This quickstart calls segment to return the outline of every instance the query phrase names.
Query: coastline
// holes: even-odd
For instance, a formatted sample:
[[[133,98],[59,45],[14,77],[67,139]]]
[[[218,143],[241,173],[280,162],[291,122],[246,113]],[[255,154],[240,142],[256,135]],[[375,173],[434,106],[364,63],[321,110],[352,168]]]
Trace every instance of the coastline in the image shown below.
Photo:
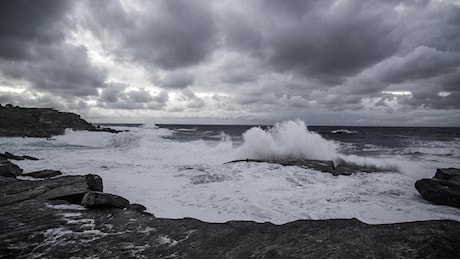
[[[300,220],[279,225],[249,221],[231,221],[224,223],[208,223],[192,218],[175,219],[155,218],[151,213],[125,208],[108,207],[89,209],[78,204],[72,204],[64,199],[42,196],[51,190],[39,187],[48,187],[46,183],[59,181],[64,178],[73,179],[64,185],[76,188],[88,177],[75,175],[36,180],[19,180],[12,178],[0,177],[0,186],[4,191],[0,199],[2,205],[0,219],[3,224],[1,228],[0,257],[5,258],[156,258],[456,258],[460,257],[460,222],[449,220],[433,220],[391,224],[369,225],[354,219]],[[7,201],[7,197],[22,198],[15,201]],[[60,190],[63,186],[52,186]],[[25,199],[24,193],[28,193]]]

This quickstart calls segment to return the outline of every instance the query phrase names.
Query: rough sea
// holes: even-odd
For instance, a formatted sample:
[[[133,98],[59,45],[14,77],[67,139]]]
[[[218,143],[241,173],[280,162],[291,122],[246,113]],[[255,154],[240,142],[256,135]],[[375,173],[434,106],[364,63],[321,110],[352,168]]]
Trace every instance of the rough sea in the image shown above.
[[[156,217],[171,218],[191,217],[210,222],[224,222],[230,220],[249,220],[279,224],[301,219],[355,218],[367,223],[389,223],[437,219],[451,219],[460,221],[460,210],[452,207],[435,205],[421,198],[414,186],[416,180],[433,176],[437,168],[460,167],[460,128],[343,127],[307,127],[303,121],[287,121],[271,126],[199,125],[116,125],[111,128],[129,131],[118,134],[67,130],[65,134],[51,139],[35,138],[0,138],[0,152],[8,151],[14,154],[38,157],[40,161],[14,161],[27,172],[44,169],[60,170],[65,174],[99,174],[103,179],[105,192],[121,195],[136,203],[144,204]],[[339,176],[293,166],[250,162],[223,164],[229,160],[248,159],[296,159],[345,160],[364,165],[374,165],[394,170],[377,173],[356,173],[349,176]]]

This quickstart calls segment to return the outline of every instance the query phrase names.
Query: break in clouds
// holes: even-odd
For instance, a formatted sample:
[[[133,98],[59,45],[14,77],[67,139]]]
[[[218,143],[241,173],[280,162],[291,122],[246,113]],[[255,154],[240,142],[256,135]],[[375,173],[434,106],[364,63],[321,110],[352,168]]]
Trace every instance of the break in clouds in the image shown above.
[[[150,119],[158,121],[198,123],[271,123],[282,120],[300,118],[308,124],[345,125],[460,125],[460,3],[453,1],[274,1],[194,1],[190,0],[124,1],[108,0],[84,1],[41,0],[37,1],[8,0],[0,2],[0,103],[24,106],[51,107],[80,113],[91,121],[140,122]]]

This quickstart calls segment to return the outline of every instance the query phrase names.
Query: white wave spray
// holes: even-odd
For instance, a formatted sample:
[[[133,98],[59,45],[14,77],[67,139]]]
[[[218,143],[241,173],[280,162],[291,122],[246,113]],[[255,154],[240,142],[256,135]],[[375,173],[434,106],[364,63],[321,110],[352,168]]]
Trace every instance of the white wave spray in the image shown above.
[[[251,128],[243,134],[244,143],[237,148],[236,155],[240,159],[306,159],[329,160],[333,160],[337,155],[338,146],[335,142],[326,140],[318,134],[308,130],[304,122],[299,119],[294,121],[286,121],[281,123],[277,123],[274,127],[265,131],[258,127]]]

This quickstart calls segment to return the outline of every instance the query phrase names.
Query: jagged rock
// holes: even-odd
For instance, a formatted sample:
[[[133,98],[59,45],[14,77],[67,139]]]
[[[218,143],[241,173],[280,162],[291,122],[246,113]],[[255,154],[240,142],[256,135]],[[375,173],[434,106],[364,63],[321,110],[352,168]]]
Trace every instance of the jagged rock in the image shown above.
[[[146,210],[146,207],[140,204],[133,203],[135,204],[129,204],[126,209],[128,210],[139,211],[137,212],[142,212]]]
[[[60,112],[51,108],[25,108],[9,106],[0,107],[0,136],[16,136],[39,137],[46,137],[48,138],[54,135],[64,135],[65,129],[69,128],[75,130],[96,130],[96,127],[84,120],[79,115],[72,113]],[[118,132],[117,131],[109,128],[98,130],[101,131]],[[1,122],[8,122],[7,124]]]
[[[397,169],[391,169],[381,168],[371,165],[360,165],[342,160],[340,160],[337,166],[334,166],[334,161],[322,160],[296,159],[283,159],[261,160],[248,159],[244,160],[236,160],[224,163],[252,162],[261,163],[268,163],[279,164],[285,166],[296,166],[316,170],[318,171],[330,173],[336,176],[339,175],[350,175],[354,173],[363,172],[369,173],[376,172],[381,172],[390,170],[394,171]]]
[[[455,207],[460,208],[460,169],[454,168],[448,168],[444,169],[437,169],[435,176],[431,179],[426,179],[416,180],[415,187],[424,199],[440,205],[446,205]]]
[[[118,208],[122,209],[126,208],[129,204],[128,200],[120,196],[101,192],[91,191],[92,192],[87,192],[84,196],[81,202],[82,205],[88,208]]]
[[[88,191],[92,191],[86,180],[86,176],[61,176],[63,177],[35,181],[23,180],[18,180],[0,177],[0,185],[2,188],[2,195],[0,198],[0,206],[31,199],[48,200],[58,199],[67,201],[76,204],[80,204],[83,197]]]
[[[31,172],[23,174],[21,175],[23,176],[27,176],[35,178],[49,178],[57,176],[62,175],[62,173],[61,171],[51,170],[45,169],[47,170],[43,170]]]
[[[38,158],[26,155],[23,155],[22,157],[27,160],[33,160],[35,161],[40,160]]]
[[[20,167],[15,164],[8,161],[1,161],[0,166],[0,176],[12,178],[17,178],[15,177],[23,173],[23,171]]]
[[[21,156],[17,156],[12,154],[8,152],[5,152],[3,155],[4,158],[12,160],[23,160],[25,159]]]
[[[133,210],[124,210],[117,208],[106,208],[95,210],[86,210],[82,207],[68,204],[61,200],[47,200],[35,195],[5,204],[0,205],[0,258],[171,258],[360,258],[460,258],[460,222],[447,220],[425,221],[378,225],[368,225],[355,219],[301,220],[279,225],[246,221],[232,221],[225,223],[207,223],[192,218],[176,219],[156,218],[150,215]],[[27,181],[0,177],[0,202],[5,201],[5,197],[26,193],[32,190],[37,194],[43,194],[43,188],[53,188],[49,184],[61,179],[62,183],[87,181],[85,176],[65,176],[54,179],[39,181]]]

